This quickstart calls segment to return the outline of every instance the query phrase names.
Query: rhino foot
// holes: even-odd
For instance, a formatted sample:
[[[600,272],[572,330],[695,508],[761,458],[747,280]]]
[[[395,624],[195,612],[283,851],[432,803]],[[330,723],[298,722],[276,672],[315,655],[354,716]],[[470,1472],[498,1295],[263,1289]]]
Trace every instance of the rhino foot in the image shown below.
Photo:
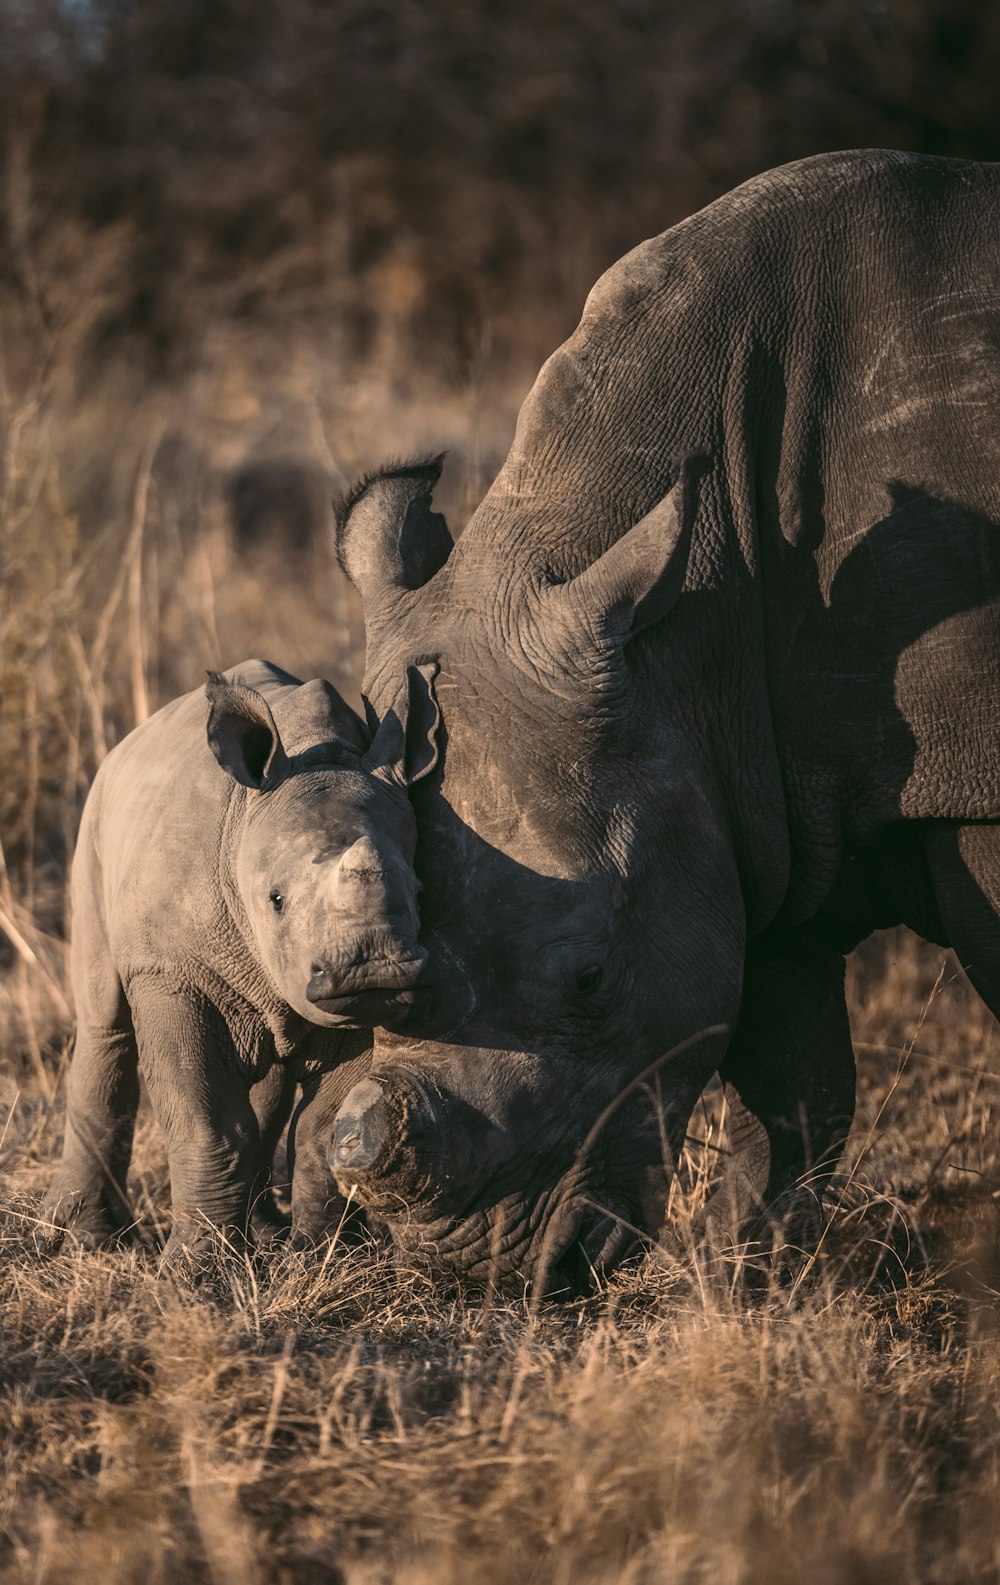
[[[36,1250],[43,1254],[53,1254],[70,1246],[86,1252],[143,1243],[142,1238],[131,1209],[120,1202],[116,1196],[113,1205],[103,1195],[97,1196],[60,1184],[57,1179],[40,1203],[33,1239]]]
[[[193,1218],[176,1220],[161,1254],[158,1265],[158,1275],[197,1285],[221,1282],[225,1286],[228,1275],[238,1280],[246,1273],[248,1258],[252,1257],[255,1245],[252,1232],[243,1230],[234,1224],[221,1227]]]
[[[744,1226],[740,1242],[732,1252],[740,1263],[744,1280],[751,1290],[760,1290],[777,1285],[783,1288],[794,1282],[814,1258],[821,1241],[825,1222],[821,1195],[808,1186],[798,1185],[762,1211]]]

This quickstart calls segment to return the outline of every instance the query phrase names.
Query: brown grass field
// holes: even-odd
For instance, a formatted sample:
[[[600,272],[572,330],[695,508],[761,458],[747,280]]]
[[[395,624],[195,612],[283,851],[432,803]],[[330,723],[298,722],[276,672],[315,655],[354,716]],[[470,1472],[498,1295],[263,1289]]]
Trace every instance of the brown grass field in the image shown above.
[[[435,1293],[377,1253],[276,1254],[229,1272],[225,1292],[195,1292],[157,1274],[154,1253],[39,1256],[31,1241],[36,1203],[60,1142],[60,1055],[36,1068],[23,1048],[10,1048],[3,1069],[0,1307],[0,1578],[27,1582],[348,1581],[353,1584],[550,1581],[910,1582],[993,1580],[1000,1570],[997,1518],[1000,1396],[995,1135],[1000,1058],[996,1029],[948,956],[892,934],[875,943],[852,968],[852,1003],[861,1056],[860,1115],[850,1165],[830,1196],[830,1228],[818,1259],[795,1280],[757,1289],[703,1253],[653,1253],[588,1302],[565,1306],[465,1300]],[[139,1127],[134,1198],[150,1232],[166,1222],[166,1166],[151,1117]],[[678,1231],[703,1192],[720,1138],[707,1108],[674,1215]]]
[[[153,1237],[169,1220],[165,1158],[150,1116],[141,1120],[131,1189],[151,1242],[147,1253],[41,1256],[33,1243],[35,1208],[58,1151],[72,1027],[65,944],[66,863],[88,781],[112,741],[211,667],[258,653],[350,688],[360,680],[358,609],[330,556],[326,494],[384,452],[451,445],[445,504],[457,524],[503,453],[521,386],[469,370],[455,389],[418,404],[393,360],[394,299],[375,328],[380,376],[338,380],[336,356],[306,333],[219,339],[183,383],[151,392],[124,375],[84,393],[73,374],[80,292],[46,323],[46,357],[24,306],[1,350],[0,651],[0,833],[0,1579],[53,1585],[342,1581],[355,1585],[430,1585],[711,1581],[713,1585],[847,1585],[990,1580],[1000,1576],[1000,1265],[996,1257],[1000,1048],[997,1029],[950,956],[898,932],[868,943],[851,964],[851,1005],[859,1056],[859,1117],[819,1253],[794,1279],[751,1284],[716,1252],[686,1248],[683,1232],[726,1154],[726,1132],[717,1097],[695,1119],[668,1243],[586,1302],[560,1307],[436,1294],[377,1252],[275,1253],[228,1271],[225,1292],[194,1291],[157,1274]],[[300,518],[239,527],[231,480],[246,457],[301,470]]]

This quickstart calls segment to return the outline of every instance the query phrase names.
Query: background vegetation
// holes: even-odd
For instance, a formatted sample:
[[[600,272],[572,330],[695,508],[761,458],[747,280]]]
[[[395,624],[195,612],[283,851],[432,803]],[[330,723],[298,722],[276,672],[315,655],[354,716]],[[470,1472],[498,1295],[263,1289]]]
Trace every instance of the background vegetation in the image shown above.
[[[877,145],[1000,158],[1000,10],[968,0],[537,0],[172,0],[0,0],[0,1171],[4,1175],[0,1296],[0,1577],[29,1580],[563,1581],[963,1581],[1000,1575],[995,1227],[997,1031],[949,959],[898,934],[874,943],[851,968],[862,1113],[822,1257],[800,1285],[753,1293],[683,1251],[683,1228],[726,1147],[721,1117],[707,1105],[674,1213],[682,1253],[653,1258],[584,1307],[477,1306],[429,1293],[372,1254],[351,1262],[276,1255],[212,1299],[157,1280],[151,1255],[41,1259],[30,1238],[36,1198],[57,1152],[72,1017],[65,959],[65,877],[82,801],[97,764],[125,730],[213,667],[256,653],[355,689],[362,669],[359,611],[329,552],[329,494],[385,453],[449,446],[444,505],[458,528],[506,451],[517,406],[542,358],[573,325],[596,274],[624,251],[760,169],[825,148]],[[149,1119],[140,1131],[135,1198],[151,1230],[165,1219],[164,1159]]]

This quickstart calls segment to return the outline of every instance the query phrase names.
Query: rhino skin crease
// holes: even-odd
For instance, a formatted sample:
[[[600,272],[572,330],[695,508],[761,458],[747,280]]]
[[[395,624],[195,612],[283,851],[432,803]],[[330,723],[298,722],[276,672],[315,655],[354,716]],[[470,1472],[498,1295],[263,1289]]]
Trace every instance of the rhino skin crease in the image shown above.
[[[321,1147],[340,1099],[369,1067],[372,1024],[405,1017],[426,954],[417,941],[417,887],[412,867],[415,830],[402,764],[394,762],[385,731],[372,742],[366,727],[326,680],[301,681],[267,662],[251,659],[168,705],[125,738],[102,763],[85,806],[72,872],[72,975],[78,1030],[69,1074],[64,1154],[42,1208],[43,1238],[68,1230],[84,1244],[101,1245],[128,1235],[135,1223],[125,1192],[141,1074],[166,1141],[171,1180],[172,1228],[165,1255],[217,1249],[213,1227],[237,1242],[278,1233],[283,1223],[269,1189],[271,1157],[301,1081],[305,1104],[297,1114],[292,1197],[294,1233],[315,1238],[343,1214]]]
[[[805,1241],[818,1189],[839,1158],[855,1109],[855,1069],[844,997],[844,955],[874,929],[903,922],[931,941],[952,945],[987,1005],[1000,1012],[1000,167],[880,150],[817,156],[758,177],[623,258],[594,286],[575,334],[546,362],[521,410],[510,455],[455,547],[430,498],[441,460],[389,467],[358,485],[339,512],[339,556],[364,598],[369,638],[365,693],[378,716],[393,715],[438,758],[416,793],[422,928],[433,1000],[405,1031],[377,1036],[371,1073],[345,1100],[330,1149],[338,1182],[385,1216],[408,1253],[468,1281],[570,1289],[620,1258],[635,1228],[656,1233],[671,1169],[700,1089],[717,1068],[767,1140],[747,1172],[758,1201],[782,1214],[788,1239]]]

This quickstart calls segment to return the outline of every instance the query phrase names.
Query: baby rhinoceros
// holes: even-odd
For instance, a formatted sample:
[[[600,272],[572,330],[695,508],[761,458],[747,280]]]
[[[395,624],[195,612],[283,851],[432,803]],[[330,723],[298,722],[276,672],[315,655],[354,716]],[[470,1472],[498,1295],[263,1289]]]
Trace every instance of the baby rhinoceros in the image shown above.
[[[415,828],[405,781],[403,731],[391,716],[373,737],[327,681],[301,682],[267,662],[249,661],[165,707],[116,747],[99,770],[84,811],[73,868],[72,974],[79,1028],[70,1070],[64,1155],[41,1212],[49,1225],[94,1246],[117,1240],[134,1222],[125,1193],[141,1074],[166,1142],[172,1195],[172,1230],[166,1252],[212,1248],[218,1228],[239,1241],[247,1234],[254,1205],[276,1211],[268,1189],[271,1157],[300,1078],[307,1094],[322,1085],[324,1114],[366,1069],[372,1026],[404,1020],[427,954],[418,944]],[[300,1116],[292,1192],[293,1229],[314,1236],[332,1190],[320,1142],[310,1148],[307,1106]]]

